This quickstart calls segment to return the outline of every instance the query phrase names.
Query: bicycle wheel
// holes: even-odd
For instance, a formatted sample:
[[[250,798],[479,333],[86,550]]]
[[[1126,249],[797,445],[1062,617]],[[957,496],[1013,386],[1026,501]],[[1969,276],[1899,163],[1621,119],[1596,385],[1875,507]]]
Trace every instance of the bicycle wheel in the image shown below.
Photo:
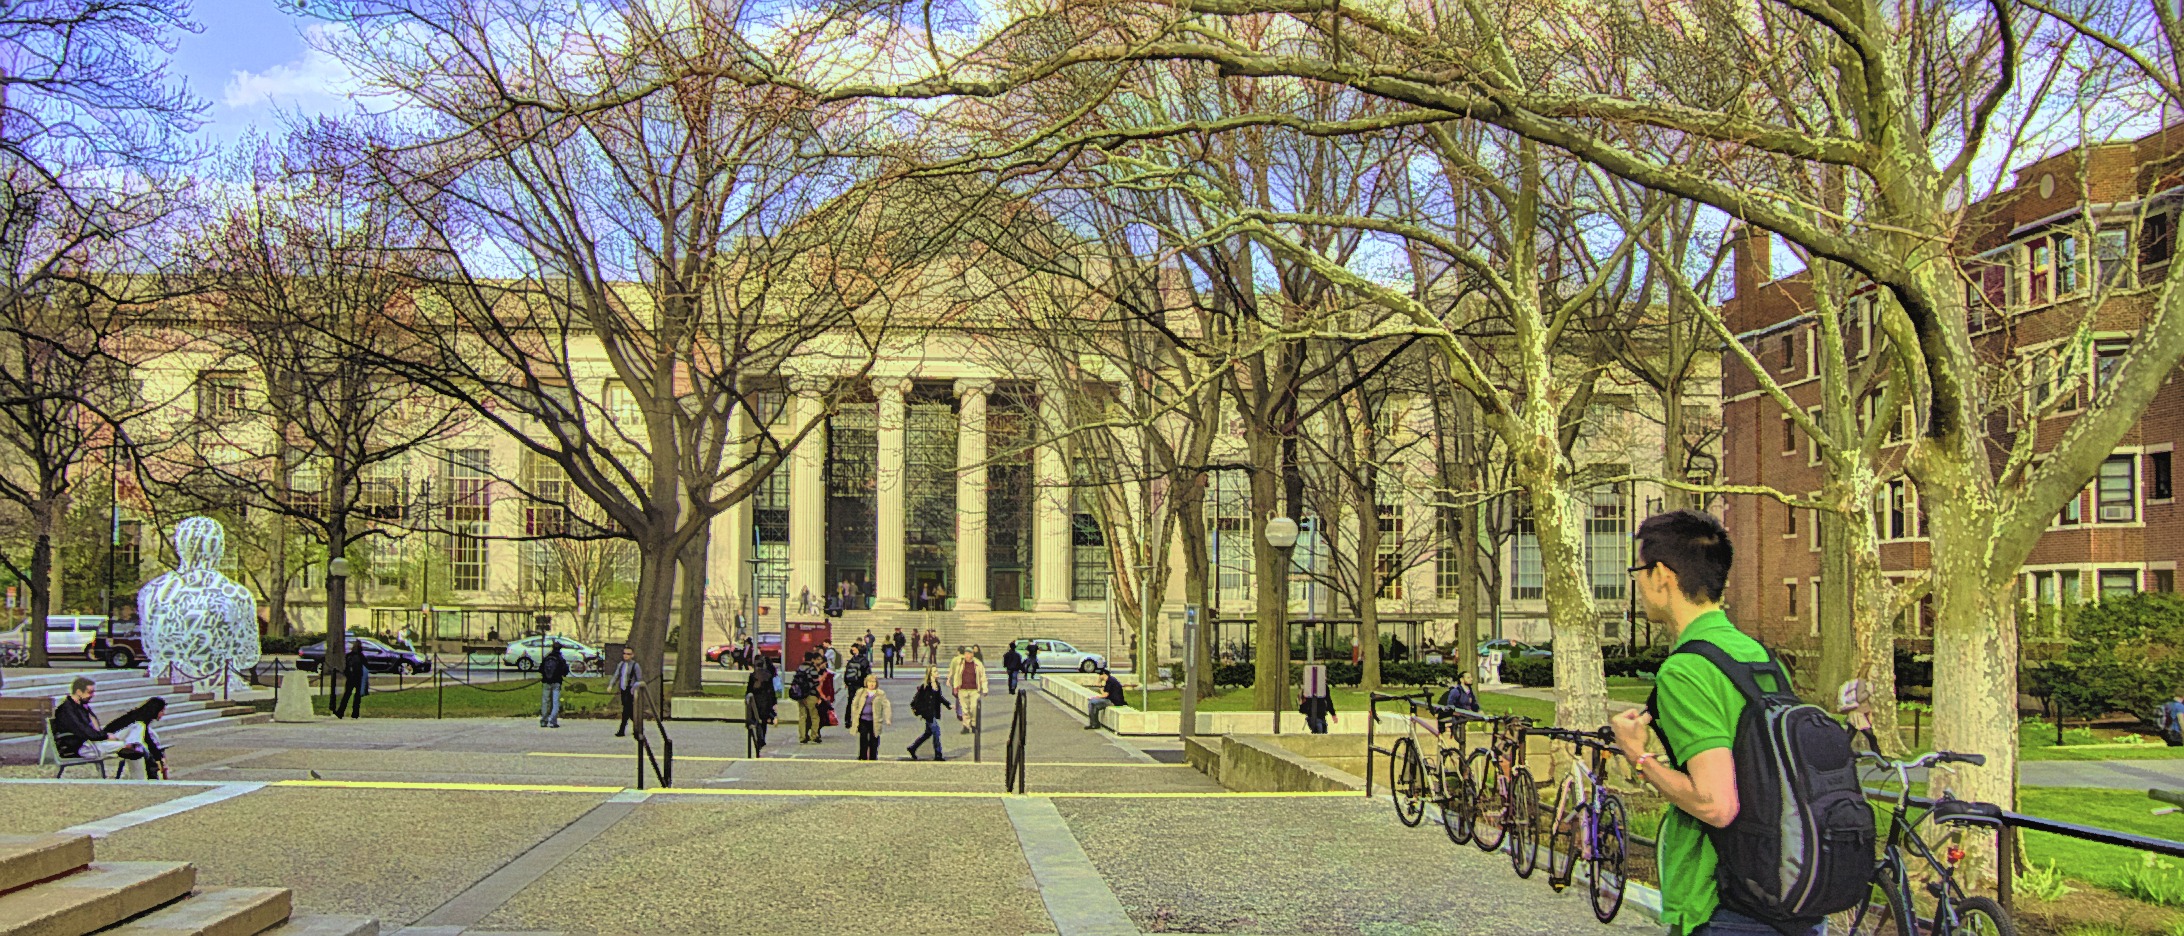
[[[1908,928],[1904,920],[1909,905],[1903,899],[1895,883],[1895,868],[1884,864],[1877,873],[1875,883],[1867,901],[1845,912],[1832,915],[1829,921],[1828,933],[1850,936],[1916,936],[1917,930]]]
[[[1464,760],[1464,772],[1474,792],[1473,833],[1471,842],[1482,851],[1491,853],[1501,845],[1506,834],[1506,817],[1507,799],[1499,786],[1496,765],[1489,751],[1482,748],[1471,751]]]
[[[1536,785],[1525,766],[1517,766],[1513,772],[1508,793],[1509,804],[1505,812],[1511,862],[1516,874],[1521,878],[1529,878],[1537,865],[1539,807]]]
[[[1399,820],[1406,826],[1415,827],[1422,821],[1425,793],[1422,765],[1414,743],[1408,738],[1399,738],[1391,751],[1391,771],[1390,796]]]
[[[1465,771],[1463,762],[1456,751],[1445,751],[1440,752],[1440,770],[1444,796],[1440,800],[1442,824],[1452,843],[1459,845],[1469,842],[1473,836],[1475,824],[1475,809],[1474,794]]]
[[[1554,810],[1548,813],[1549,831],[1547,846],[1548,883],[1552,891],[1559,893],[1571,883],[1579,849],[1579,834],[1585,830],[1590,811],[1589,805],[1581,802],[1571,805],[1573,787],[1565,782],[1557,791]]]
[[[1628,821],[1623,802],[1611,793],[1601,800],[1594,832],[1592,852],[1589,859],[1590,885],[1594,912],[1597,919],[1604,923],[1612,922],[1622,906],[1625,890],[1625,862],[1628,838]]]
[[[1955,907],[1960,921],[1955,932],[1979,936],[2016,936],[2017,931],[2007,911],[2002,908],[1996,900],[1982,896],[1971,896],[1957,902]]]

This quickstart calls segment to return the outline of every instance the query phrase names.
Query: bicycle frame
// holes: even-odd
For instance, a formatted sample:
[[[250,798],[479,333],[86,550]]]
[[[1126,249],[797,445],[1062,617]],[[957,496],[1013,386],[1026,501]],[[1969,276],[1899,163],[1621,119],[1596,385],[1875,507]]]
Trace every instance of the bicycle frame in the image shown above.
[[[1910,801],[1909,770],[1921,762],[1882,762],[1897,774],[1899,789],[1892,811],[1892,822],[1883,850],[1883,858],[1876,876],[1887,875],[1903,899],[1896,924],[1901,933],[1923,932],[1915,908],[1919,891],[1913,888],[1906,854],[1923,862],[1935,875],[1934,882],[1924,889],[1937,903],[1930,933],[1934,936],[1947,936],[1959,930],[1963,922],[1957,906],[1969,898],[1954,877],[1955,862],[1936,855],[1932,847],[1915,829],[1934,811],[1931,806],[1913,817]],[[1949,830],[1950,837],[1960,834],[1960,830]]]

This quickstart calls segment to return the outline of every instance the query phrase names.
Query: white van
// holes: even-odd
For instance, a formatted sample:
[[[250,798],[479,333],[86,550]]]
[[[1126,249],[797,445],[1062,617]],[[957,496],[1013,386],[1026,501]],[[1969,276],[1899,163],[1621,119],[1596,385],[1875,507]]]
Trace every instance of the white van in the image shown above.
[[[46,619],[47,654],[49,658],[64,658],[72,656],[91,659],[91,645],[109,619],[102,615],[53,615]],[[15,630],[0,634],[0,641],[15,642],[28,649],[31,642],[24,628],[19,627]]]

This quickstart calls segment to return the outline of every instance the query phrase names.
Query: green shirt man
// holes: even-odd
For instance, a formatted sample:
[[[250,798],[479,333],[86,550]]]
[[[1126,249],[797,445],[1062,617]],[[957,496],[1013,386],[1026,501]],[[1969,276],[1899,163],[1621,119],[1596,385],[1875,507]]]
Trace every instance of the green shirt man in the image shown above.
[[[1645,749],[1653,716],[1636,710],[1617,713],[1611,722],[1620,749],[1671,805],[1658,834],[1657,851],[1662,887],[1662,922],[1671,934],[1686,936],[1777,936],[1776,928],[1721,906],[1715,876],[1717,858],[1706,829],[1726,827],[1736,817],[1738,808],[1731,744],[1746,702],[1725,674],[1704,658],[1680,653],[1664,661],[1656,683],[1659,727],[1678,760],[1671,764]],[[1697,510],[1683,510],[1649,517],[1637,530],[1640,564],[1631,569],[1633,584],[1650,620],[1672,627],[1678,648],[1694,640],[1710,642],[1738,661],[1761,662],[1767,654],[1759,643],[1733,626],[1720,606],[1733,553],[1728,533],[1717,518]]]

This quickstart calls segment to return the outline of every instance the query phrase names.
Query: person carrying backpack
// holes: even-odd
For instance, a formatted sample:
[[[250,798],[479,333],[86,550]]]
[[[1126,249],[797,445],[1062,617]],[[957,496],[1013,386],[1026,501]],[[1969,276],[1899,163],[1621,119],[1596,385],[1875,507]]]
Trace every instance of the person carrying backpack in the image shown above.
[[[551,648],[539,667],[542,690],[541,716],[540,723],[541,727],[559,728],[558,715],[561,708],[563,684],[571,669],[557,641]]]
[[[1442,705],[1473,712],[1479,711],[1479,701],[1475,692],[1470,685],[1470,676],[1460,673],[1444,693],[1440,701]]]
[[[941,709],[954,707],[947,699],[938,669],[934,666],[927,666],[924,677],[911,702],[911,713],[924,721],[924,733],[907,747],[910,760],[918,760],[918,750],[928,738],[932,741],[935,762],[944,762],[939,724]]]
[[[823,724],[821,713],[823,702],[818,691],[821,671],[819,653],[807,651],[789,686],[788,693],[791,699],[798,703],[800,709],[799,744],[820,743]]]
[[[1825,932],[1825,915],[1846,910],[1867,897],[1875,864],[1875,817],[1860,791],[1849,731],[1823,711],[1796,698],[1786,673],[1766,648],[1733,626],[1720,607],[1733,552],[1728,532],[1714,516],[1691,509],[1648,517],[1637,530],[1639,561],[1629,572],[1648,618],[1669,628],[1676,638],[1646,711],[1623,711],[1611,717],[1617,746],[1670,804],[1657,837],[1663,924],[1673,936],[1816,936]],[[1648,728],[1660,736],[1666,757],[1647,751]]]

